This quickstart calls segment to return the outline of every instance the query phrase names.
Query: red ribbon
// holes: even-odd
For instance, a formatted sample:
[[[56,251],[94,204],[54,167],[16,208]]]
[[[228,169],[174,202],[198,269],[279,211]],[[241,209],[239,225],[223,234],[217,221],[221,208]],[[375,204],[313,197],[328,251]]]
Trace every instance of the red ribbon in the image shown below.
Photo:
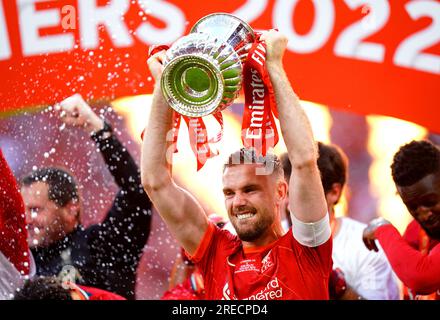
[[[279,139],[278,133],[274,119],[274,117],[278,117],[275,98],[269,75],[266,69],[266,45],[263,41],[257,40],[250,49],[248,56],[243,69],[243,77],[245,96],[245,106],[243,115],[242,130],[242,137],[243,145],[247,148],[254,148],[258,155],[262,154],[266,156],[266,152],[277,144]]]
[[[190,142],[191,148],[196,157],[197,161],[197,171],[199,171],[204,165],[208,159],[218,155],[218,152],[212,150],[209,144],[207,131],[206,126],[204,122],[201,117],[193,118],[182,116],[186,123],[188,127],[189,138]]]

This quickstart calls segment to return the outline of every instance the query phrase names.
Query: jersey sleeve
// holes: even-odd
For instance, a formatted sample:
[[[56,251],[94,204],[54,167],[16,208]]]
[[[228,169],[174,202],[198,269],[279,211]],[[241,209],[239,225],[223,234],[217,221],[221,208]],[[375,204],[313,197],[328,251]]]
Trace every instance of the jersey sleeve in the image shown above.
[[[440,288],[440,244],[433,248],[428,255],[424,255],[410,246],[401,236],[396,228],[391,225],[383,225],[377,229],[375,235],[383,249],[394,271],[403,283],[408,287],[412,289],[419,294],[430,294]]]
[[[223,268],[227,262],[227,258],[236,246],[238,241],[236,236],[233,235],[228,231],[220,229],[210,222],[206,231],[196,251],[193,256],[186,254],[197,266],[204,277],[214,274],[217,267]]]
[[[196,264],[200,262],[207,254],[209,248],[211,244],[213,238],[216,232],[215,226],[211,223],[209,223],[206,231],[203,237],[201,242],[197,248],[196,251],[193,256],[192,256],[187,253],[186,254],[192,262],[196,263]]]
[[[332,270],[333,263],[332,258],[332,245],[333,247],[332,237],[328,238],[326,242],[325,242],[320,245],[312,247],[306,246],[300,243],[293,235],[292,228],[291,230],[292,236],[293,246],[298,256],[302,256],[300,261],[305,261],[302,263],[307,264],[302,268],[305,270],[309,269],[312,271],[320,273],[322,277],[327,278],[329,277]]]

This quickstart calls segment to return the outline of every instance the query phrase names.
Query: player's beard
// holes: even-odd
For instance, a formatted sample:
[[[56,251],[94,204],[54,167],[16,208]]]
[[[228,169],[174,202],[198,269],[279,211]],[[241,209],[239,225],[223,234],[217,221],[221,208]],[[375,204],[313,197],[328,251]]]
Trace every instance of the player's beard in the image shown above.
[[[238,236],[242,241],[252,242],[260,238],[273,223],[273,216],[269,214],[270,213],[266,212],[256,212],[257,221],[252,225],[252,228],[244,228],[238,224],[237,218],[231,219],[231,221]]]

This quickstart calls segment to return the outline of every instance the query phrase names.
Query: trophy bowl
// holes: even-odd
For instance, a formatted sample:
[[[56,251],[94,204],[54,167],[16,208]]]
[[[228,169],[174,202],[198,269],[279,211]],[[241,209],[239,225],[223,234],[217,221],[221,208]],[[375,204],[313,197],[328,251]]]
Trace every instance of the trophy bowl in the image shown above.
[[[224,109],[231,104],[238,95],[241,88],[242,76],[242,62],[246,57],[247,52],[255,37],[249,26],[234,16],[226,14],[213,14],[199,20],[193,28],[190,34],[181,38],[174,43],[167,52],[164,63],[165,67],[162,75],[161,84],[162,91],[169,104],[176,112],[189,117],[202,117]]]

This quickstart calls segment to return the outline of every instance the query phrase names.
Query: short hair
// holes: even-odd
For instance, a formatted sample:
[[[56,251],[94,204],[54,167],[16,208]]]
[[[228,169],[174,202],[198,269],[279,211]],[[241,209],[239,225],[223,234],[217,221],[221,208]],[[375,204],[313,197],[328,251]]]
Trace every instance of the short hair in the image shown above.
[[[44,168],[38,169],[32,172],[21,180],[21,185],[28,186],[34,183],[39,182],[45,182],[48,186],[48,195],[49,199],[55,202],[58,206],[63,207],[73,200],[79,200],[79,195],[77,185],[72,175],[66,171],[60,168]]]
[[[414,140],[402,146],[401,146],[394,156],[391,167],[393,179],[396,185],[403,187],[412,185],[427,176],[427,175],[439,172],[440,166],[440,151],[438,147],[429,141],[425,140],[417,141]]]
[[[61,280],[55,277],[38,277],[38,278],[27,280],[24,285],[14,296],[14,300],[73,300],[71,296],[70,290],[63,287]]]
[[[331,190],[333,183],[340,183],[342,187],[346,184],[347,177],[348,159],[344,152],[340,148],[335,145],[327,145],[321,142],[318,142],[318,147],[319,155],[317,160],[317,164],[321,175],[321,180],[325,193],[327,193]],[[282,162],[286,180],[289,181],[292,170],[292,167],[287,153],[284,153],[281,157],[281,162]]]
[[[229,167],[245,164],[260,164],[267,168],[272,169],[267,173],[270,175],[277,175],[283,178],[284,172],[280,160],[274,153],[268,152],[265,156],[257,154],[254,148],[241,148],[241,149],[233,153],[229,156],[227,161],[224,163],[223,172]]]

